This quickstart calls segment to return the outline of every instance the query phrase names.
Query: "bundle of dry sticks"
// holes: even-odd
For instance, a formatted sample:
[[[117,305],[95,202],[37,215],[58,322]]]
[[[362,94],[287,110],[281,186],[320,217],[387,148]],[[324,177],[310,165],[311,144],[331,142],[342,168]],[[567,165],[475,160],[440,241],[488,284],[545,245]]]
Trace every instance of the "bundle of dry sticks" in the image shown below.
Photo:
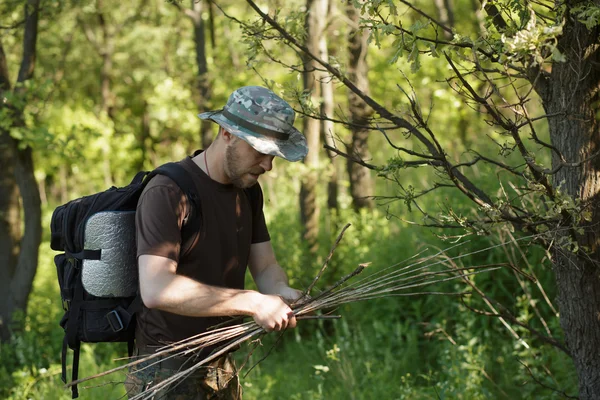
[[[347,224],[342,230],[317,276],[305,291],[305,296],[291,306],[297,320],[339,318],[339,316],[317,315],[320,310],[330,310],[345,304],[391,296],[445,295],[464,296],[471,292],[452,292],[421,291],[424,287],[452,280],[465,279],[469,276],[501,268],[503,264],[484,265],[459,268],[454,261],[459,258],[467,257],[483,250],[472,252],[451,258],[446,256],[446,252],[455,246],[439,251],[432,255],[422,256],[426,249],[406,260],[371,274],[362,279],[355,279],[370,263],[362,263],[351,273],[340,279],[330,287],[311,297],[310,294],[323,274],[346,230],[351,224]],[[268,333],[254,322],[252,321],[217,328],[164,347],[155,353],[132,361],[126,364],[102,373],[72,382],[66,386],[71,386],[135,366],[142,363],[146,365],[150,362],[158,363],[172,357],[188,356],[192,361],[166,380],[157,383],[130,399],[135,400],[149,399],[158,392],[175,384],[199,369],[247,341]],[[204,348],[222,345],[205,359],[193,358]],[[441,265],[440,269],[433,268]]]

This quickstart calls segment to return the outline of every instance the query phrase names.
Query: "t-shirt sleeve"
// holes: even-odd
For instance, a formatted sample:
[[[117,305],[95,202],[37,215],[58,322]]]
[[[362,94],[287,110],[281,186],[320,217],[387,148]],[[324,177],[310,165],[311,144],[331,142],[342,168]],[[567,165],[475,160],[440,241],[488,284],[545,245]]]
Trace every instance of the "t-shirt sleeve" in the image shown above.
[[[250,190],[250,201],[252,208],[253,215],[252,238],[251,244],[266,242],[270,240],[270,238],[263,211],[263,203],[264,203],[262,190],[259,184],[255,184]]]
[[[181,228],[183,223],[186,198],[180,189],[161,184],[152,185],[152,181],[142,194],[138,203],[136,213],[136,229],[137,257],[144,255],[155,255],[165,257],[178,262],[181,244]]]

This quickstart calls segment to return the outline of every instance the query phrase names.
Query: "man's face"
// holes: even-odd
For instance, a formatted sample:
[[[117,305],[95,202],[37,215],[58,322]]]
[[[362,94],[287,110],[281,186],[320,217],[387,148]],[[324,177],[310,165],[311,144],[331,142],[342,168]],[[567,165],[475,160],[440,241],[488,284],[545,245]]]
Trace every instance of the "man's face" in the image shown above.
[[[263,154],[257,151],[246,142],[232,135],[232,140],[226,150],[226,158],[224,171],[233,185],[240,188],[247,188],[256,184],[260,175],[272,169],[272,163],[275,156]]]

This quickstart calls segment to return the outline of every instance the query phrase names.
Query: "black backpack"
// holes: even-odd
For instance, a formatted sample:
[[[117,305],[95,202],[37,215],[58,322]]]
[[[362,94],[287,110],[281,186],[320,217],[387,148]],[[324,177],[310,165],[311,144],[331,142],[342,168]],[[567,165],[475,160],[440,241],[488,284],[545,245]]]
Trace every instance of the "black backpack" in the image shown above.
[[[199,212],[197,191],[190,174],[178,163],[168,163],[151,172],[139,172],[129,185],[121,188],[113,187],[103,192],[73,200],[57,208],[53,213],[51,221],[51,249],[64,252],[54,257],[65,315],[59,323],[65,331],[62,352],[62,379],[66,384],[66,367],[67,347],[74,351],[73,360],[72,381],[78,380],[79,355],[81,342],[127,342],[130,357],[132,355],[135,335],[135,312],[141,309],[141,299],[138,292],[138,277],[135,236],[135,212],[140,195],[151,178],[158,174],[167,176],[175,182],[187,196],[192,209],[186,223],[182,228],[182,254],[191,248],[198,235],[200,218],[195,214]],[[72,398],[78,398],[78,390],[76,384],[72,388]]]

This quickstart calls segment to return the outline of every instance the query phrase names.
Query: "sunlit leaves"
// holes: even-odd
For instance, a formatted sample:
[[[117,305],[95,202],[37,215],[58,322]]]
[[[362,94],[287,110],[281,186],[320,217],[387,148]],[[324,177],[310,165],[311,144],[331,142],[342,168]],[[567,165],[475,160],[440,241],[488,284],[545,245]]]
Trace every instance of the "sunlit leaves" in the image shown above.
[[[590,1],[582,5],[580,5],[571,9],[571,14],[580,22],[586,25],[587,29],[592,29],[600,24],[600,6],[597,5]]]
[[[523,61],[534,66],[542,64],[546,61],[550,53],[553,61],[564,61],[564,57],[561,55],[556,47],[556,38],[562,34],[563,24],[552,25],[548,25],[544,23],[538,23],[535,12],[531,11],[529,19],[525,27],[517,32],[513,36],[502,35],[502,41],[505,46],[505,57],[509,60],[513,60]]]

